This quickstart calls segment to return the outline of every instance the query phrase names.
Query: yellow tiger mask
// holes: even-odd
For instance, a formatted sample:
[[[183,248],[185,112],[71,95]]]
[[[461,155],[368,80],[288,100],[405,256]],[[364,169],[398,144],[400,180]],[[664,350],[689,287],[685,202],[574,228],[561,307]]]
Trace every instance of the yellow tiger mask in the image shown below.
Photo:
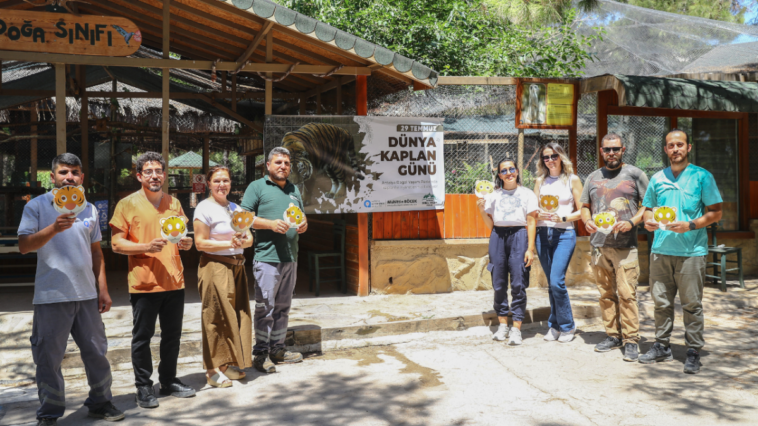
[[[593,218],[594,222],[597,227],[599,232],[606,234],[611,233],[616,222],[616,213],[613,211],[596,214]]]
[[[475,195],[479,198],[484,198],[486,195],[494,192],[494,186],[492,182],[479,180],[475,184]]]
[[[292,203],[290,203],[288,208],[284,211],[284,220],[288,223],[291,228],[296,227],[303,223],[305,216],[301,209],[297,206]]]
[[[86,207],[87,203],[85,196],[84,188],[81,186],[66,186],[59,188],[55,188],[51,191],[53,195],[53,208],[60,214],[72,214],[77,215],[83,211]]]
[[[178,244],[182,238],[186,236],[187,232],[187,228],[183,218],[175,216],[160,219],[161,229],[161,236],[174,244]]]
[[[677,221],[677,207],[669,207],[663,206],[661,207],[655,207],[653,210],[653,215],[656,222],[658,222],[660,230],[665,230],[666,226],[667,225]]]
[[[553,213],[557,211],[559,206],[559,200],[558,196],[552,195],[540,195],[540,206],[544,211],[549,213]]]
[[[254,216],[253,213],[246,211],[235,211],[232,216],[231,226],[235,232],[245,232],[252,224]]]

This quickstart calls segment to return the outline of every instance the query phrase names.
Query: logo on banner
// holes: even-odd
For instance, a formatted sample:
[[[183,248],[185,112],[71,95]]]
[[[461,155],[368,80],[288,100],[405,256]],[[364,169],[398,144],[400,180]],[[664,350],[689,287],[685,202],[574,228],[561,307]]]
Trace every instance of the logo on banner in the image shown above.
[[[365,200],[364,202],[364,206],[367,208],[371,208],[372,205],[370,200]]]

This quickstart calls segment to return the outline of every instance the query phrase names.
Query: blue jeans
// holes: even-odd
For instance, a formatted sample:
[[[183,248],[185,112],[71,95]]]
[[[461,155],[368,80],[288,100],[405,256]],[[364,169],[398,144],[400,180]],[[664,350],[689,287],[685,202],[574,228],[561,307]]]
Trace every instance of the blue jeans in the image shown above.
[[[539,259],[549,283],[548,290],[551,310],[548,322],[548,326],[562,332],[567,332],[575,328],[572,310],[567,289],[565,283],[565,276],[576,245],[576,235],[574,229],[566,229],[546,227],[537,227],[536,246]]]
[[[494,309],[499,317],[506,317],[511,311],[513,321],[523,321],[525,315],[527,300],[526,289],[529,285],[529,279],[530,267],[526,267],[524,263],[525,252],[528,248],[528,236],[526,227],[500,227],[494,226],[491,234],[489,244],[489,252],[490,262],[488,268],[492,274],[492,279],[494,294]],[[509,280],[512,299],[510,309],[507,298]]]

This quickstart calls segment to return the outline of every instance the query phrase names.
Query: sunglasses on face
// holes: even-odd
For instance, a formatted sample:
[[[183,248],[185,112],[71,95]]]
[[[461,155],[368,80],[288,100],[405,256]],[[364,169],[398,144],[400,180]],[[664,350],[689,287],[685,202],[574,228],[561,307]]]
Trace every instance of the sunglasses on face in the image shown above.
[[[504,168],[500,170],[500,174],[504,174],[515,173],[517,172],[517,169],[514,167],[510,167],[512,168]]]
[[[542,156],[542,160],[545,162],[551,161],[555,161],[559,158],[559,154],[551,154],[553,155],[548,155]]]
[[[622,149],[622,147],[603,147],[602,149],[603,153],[607,154],[612,152],[615,153],[619,153]]]

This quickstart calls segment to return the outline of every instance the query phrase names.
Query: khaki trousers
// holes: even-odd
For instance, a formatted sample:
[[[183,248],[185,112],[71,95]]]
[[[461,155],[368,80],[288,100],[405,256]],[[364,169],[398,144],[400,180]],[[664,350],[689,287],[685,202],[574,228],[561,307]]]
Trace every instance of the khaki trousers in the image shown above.
[[[599,302],[607,335],[611,337],[622,339],[624,343],[635,343],[639,341],[639,314],[636,294],[639,272],[638,250],[634,248],[619,249],[615,248],[593,247],[592,252],[592,261],[596,278],[596,282],[600,295]]]
[[[252,318],[249,299],[248,284],[244,265],[233,265],[212,260],[205,256],[201,256],[198,273],[198,288],[202,304],[202,334],[203,364],[205,369],[217,368],[226,365],[236,366],[242,369],[252,367]],[[236,255],[229,258],[243,259],[242,255]]]

